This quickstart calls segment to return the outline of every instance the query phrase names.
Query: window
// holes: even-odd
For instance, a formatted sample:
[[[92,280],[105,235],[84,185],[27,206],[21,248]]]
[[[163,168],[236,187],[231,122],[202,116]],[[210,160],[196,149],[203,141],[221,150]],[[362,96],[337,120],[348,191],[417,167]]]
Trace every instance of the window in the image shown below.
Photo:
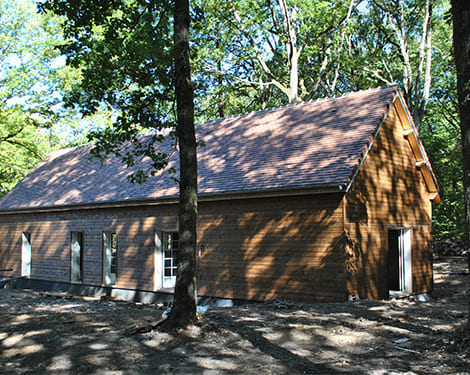
[[[27,232],[23,232],[22,235],[22,240],[21,263],[21,276],[24,277],[30,277],[31,275],[31,234]]]
[[[175,286],[178,261],[178,232],[156,232],[155,239],[155,262],[154,285],[154,289],[165,288],[172,288]]]
[[[178,241],[178,232],[169,232],[164,234],[163,251],[164,249],[164,278],[176,278],[177,266]]]
[[[82,232],[73,232],[72,230],[71,235],[71,282],[78,283],[82,283],[83,267],[83,236]]]
[[[116,283],[118,263],[118,251],[117,237],[116,233],[110,232],[104,232],[103,235],[103,285],[115,285]]]

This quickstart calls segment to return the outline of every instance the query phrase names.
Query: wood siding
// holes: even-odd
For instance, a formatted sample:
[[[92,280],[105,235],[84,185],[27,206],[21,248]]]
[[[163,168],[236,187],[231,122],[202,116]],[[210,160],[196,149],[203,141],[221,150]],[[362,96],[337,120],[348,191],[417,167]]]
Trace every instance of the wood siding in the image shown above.
[[[200,257],[199,266],[199,290],[201,294],[223,297],[262,300],[278,298],[302,301],[323,301],[343,300],[346,296],[346,283],[344,269],[344,250],[336,244],[343,233],[342,196],[330,194],[321,196],[316,195],[265,199],[235,200],[228,202],[217,202],[202,204],[200,209],[199,230]]]
[[[177,206],[157,206],[159,207],[92,210],[88,211],[77,211],[22,215],[0,215],[0,231],[2,238],[0,245],[0,268],[7,266],[14,269],[13,275],[20,276],[21,264],[21,236],[23,232],[31,233],[32,262],[31,279],[46,280],[53,280],[61,282],[70,282],[71,231],[83,232],[83,285],[102,285],[103,231],[116,232],[118,245],[117,287],[147,290],[153,290],[154,258],[154,231],[169,231],[177,229]]]
[[[338,193],[201,201],[199,205],[198,230],[198,286],[200,295],[228,298],[263,300],[276,298],[308,302],[321,301],[343,301],[356,290],[362,298],[388,298],[387,260],[388,246],[388,231],[392,228],[407,228],[411,231],[413,292],[422,293],[432,290],[431,205],[428,191],[407,138],[403,134],[404,127],[394,104],[347,194]],[[177,204],[101,209],[89,209],[29,214],[0,214],[0,269],[14,269],[8,275],[20,276],[22,232],[31,233],[32,264],[31,279],[70,282],[71,231],[83,232],[83,285],[102,285],[103,231],[117,233],[118,254],[116,287],[154,291],[155,243],[155,231],[177,231]]]
[[[221,297],[260,300],[278,298],[306,301],[344,300],[346,296],[346,280],[344,270],[344,250],[338,245],[343,231],[342,195],[329,195],[322,196],[314,195],[293,197],[249,199],[200,203],[199,211],[198,238],[199,259],[198,268],[200,294]],[[0,245],[0,264],[15,269],[14,274],[19,277],[21,266],[21,232],[31,232],[32,258],[32,279],[70,282],[70,231],[83,232],[83,285],[102,285],[102,235],[103,231],[116,232],[118,241],[118,259],[116,287],[147,290],[153,290],[154,258],[154,231],[177,231],[177,206],[168,206],[81,211],[27,215],[0,215],[0,231],[2,238]]]
[[[348,290],[352,291],[357,290],[361,298],[388,298],[387,260],[388,248],[388,230],[395,228],[409,228],[411,232],[413,287],[413,293],[429,292],[432,288],[432,254],[431,245],[432,211],[431,203],[424,179],[419,168],[415,166],[416,161],[408,140],[403,134],[404,126],[401,121],[395,104],[386,119],[346,197],[346,213],[345,226],[350,242],[347,251],[349,268],[348,275]]]

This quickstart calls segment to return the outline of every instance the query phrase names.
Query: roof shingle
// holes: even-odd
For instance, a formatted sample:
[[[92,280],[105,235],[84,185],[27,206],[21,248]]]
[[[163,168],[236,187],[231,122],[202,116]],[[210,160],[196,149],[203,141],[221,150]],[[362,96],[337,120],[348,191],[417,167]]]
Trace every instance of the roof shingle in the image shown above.
[[[196,125],[197,139],[205,144],[198,149],[199,194],[204,195],[289,189],[308,188],[348,183],[383,118],[398,91],[396,85],[349,94],[336,98],[332,98],[208,122]],[[54,207],[60,206],[161,199],[178,196],[178,188],[173,177],[165,172],[160,172],[141,185],[129,183],[127,175],[146,164],[144,160],[139,166],[129,169],[114,156],[109,156],[102,166],[98,159],[89,160],[91,145],[52,152],[11,191],[0,200],[0,210]],[[161,150],[171,146],[169,140],[162,143]],[[177,169],[178,163],[176,155],[170,164]]]

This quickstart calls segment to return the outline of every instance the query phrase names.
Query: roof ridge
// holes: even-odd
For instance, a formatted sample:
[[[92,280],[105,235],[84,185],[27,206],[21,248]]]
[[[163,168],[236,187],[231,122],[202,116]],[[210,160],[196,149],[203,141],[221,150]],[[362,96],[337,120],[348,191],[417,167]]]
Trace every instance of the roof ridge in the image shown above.
[[[395,88],[398,87],[398,84],[393,84],[395,85],[390,85],[378,87],[371,87],[366,89],[344,93],[338,96],[334,95],[329,97],[325,97],[314,99],[313,99],[309,101],[298,103],[298,104],[302,105],[321,102],[325,102],[334,100],[341,99],[348,96],[357,96],[370,92],[375,92],[384,90],[395,87]]]
[[[270,108],[260,110],[256,110],[246,113],[241,113],[223,117],[206,121],[199,122],[195,125],[204,125],[227,120],[232,120],[240,118],[247,117],[255,115],[259,115],[282,110],[290,108],[299,106],[303,106],[316,103],[325,102],[341,99],[350,95],[355,96],[369,92],[379,91],[400,86],[397,84],[393,84],[395,85],[390,85],[378,87],[371,87],[366,89],[344,93],[338,96],[334,95],[329,97],[324,97],[320,98],[312,99],[308,101],[303,101],[298,103],[288,104]]]
[[[54,157],[61,156],[69,152],[79,149],[87,147],[89,147],[93,144],[91,143],[86,143],[88,144],[72,146],[63,148],[56,150],[51,151],[46,157]]]

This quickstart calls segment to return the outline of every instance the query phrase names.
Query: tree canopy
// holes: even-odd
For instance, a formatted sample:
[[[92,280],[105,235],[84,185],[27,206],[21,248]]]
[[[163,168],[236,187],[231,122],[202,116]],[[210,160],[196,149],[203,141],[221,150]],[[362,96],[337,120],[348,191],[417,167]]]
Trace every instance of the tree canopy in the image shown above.
[[[456,93],[456,80],[452,49],[452,26],[449,18],[450,3],[433,0],[353,0],[333,1],[311,0],[265,0],[259,1],[241,0],[226,2],[222,5],[213,1],[199,1],[194,7],[193,53],[196,87],[196,117],[200,120],[207,120],[271,107],[374,87],[395,84],[399,85],[427,150],[440,185],[443,203],[434,207],[434,233],[436,238],[462,237],[464,228],[461,154]]]
[[[191,1],[191,59],[195,89],[195,117],[201,121],[379,86],[399,83],[440,183],[443,203],[434,207],[434,229],[436,238],[462,236],[464,232],[463,196],[460,136],[458,122],[457,90],[452,43],[452,27],[450,15],[450,1],[424,0],[259,0],[220,1]],[[0,131],[0,190],[2,195],[53,147],[62,147],[70,141],[84,142],[83,129],[92,129],[91,139],[98,140],[95,155],[121,151],[111,145],[125,141],[136,143],[139,133],[156,130],[153,142],[139,146],[140,152],[155,155],[153,171],[165,167],[169,154],[158,153],[158,141],[167,130],[174,136],[176,109],[172,70],[172,3],[167,1],[111,0],[97,2],[59,1],[50,2],[50,9],[66,18],[61,36],[61,18],[49,13],[37,14],[31,0],[22,0],[17,2],[0,1],[0,97],[0,119],[3,125]],[[78,107],[84,116],[94,114],[99,119],[85,121],[75,112]],[[138,163],[139,155],[125,155],[125,162]],[[59,137],[65,127],[72,134],[65,140]],[[134,176],[135,181],[145,181],[146,171]],[[66,110],[62,105],[62,92],[70,107]],[[65,67],[59,63],[67,55],[69,64]]]
[[[189,48],[189,2],[185,0],[126,0],[84,1],[74,2],[59,0],[48,0],[42,6],[43,11],[65,17],[62,25],[65,42],[60,48],[67,57],[67,64],[81,71],[81,79],[75,83],[64,100],[70,105],[77,105],[84,115],[93,115],[104,105],[112,109],[114,120],[109,126],[90,132],[90,139],[96,142],[91,154],[102,159],[112,152],[129,166],[133,166],[144,156],[152,161],[152,170],[139,170],[130,177],[133,182],[144,183],[148,176],[166,167],[171,153],[159,150],[158,145],[167,135],[175,138],[174,152],[178,152],[180,163],[179,174],[175,176],[180,188],[179,213],[178,267],[172,311],[166,324],[172,326],[183,327],[195,321],[197,301],[196,272],[197,173],[196,146],[194,123],[193,91],[191,82]],[[131,143],[134,147],[123,150],[122,143]],[[149,137],[142,141],[141,132],[149,132]]]
[[[96,157],[104,157],[111,152],[121,157],[121,143],[129,142],[140,145],[131,153],[126,154],[123,159],[129,165],[133,165],[143,154],[153,159],[153,172],[163,168],[167,165],[169,154],[156,151],[156,145],[164,136],[161,130],[175,127],[175,107],[172,74],[172,39],[171,6],[168,1],[156,0],[116,1],[112,0],[96,2],[92,1],[71,2],[58,0],[44,3],[42,8],[64,17],[63,31],[66,42],[61,47],[61,51],[67,58],[67,64],[81,71],[81,79],[76,82],[65,97],[66,104],[78,106],[83,115],[93,115],[104,105],[112,111],[113,121],[105,128],[93,130],[88,137],[97,143],[93,153]],[[138,135],[147,129],[155,131],[150,142],[143,144],[139,144]],[[142,170],[133,176],[133,181],[144,182],[147,175]]]
[[[50,115],[49,108],[55,99],[50,96],[43,96],[44,87],[49,84],[54,85],[54,76],[53,61],[57,54],[54,50],[54,44],[50,31],[53,27],[54,20],[50,18],[40,18],[29,0],[13,2],[0,0],[0,195],[4,194],[36,164],[47,152],[47,136],[37,129],[50,127]]]
[[[66,109],[63,105],[62,96],[79,77],[78,71],[64,65],[64,59],[57,47],[63,42],[59,17],[52,15],[40,15],[37,10],[35,1],[31,0],[8,1],[0,0],[0,195],[4,194],[14,186],[32,168],[53,149],[61,148],[72,142],[79,143],[83,142],[81,131],[87,124],[74,108]],[[104,123],[109,119],[96,117],[95,122]]]

